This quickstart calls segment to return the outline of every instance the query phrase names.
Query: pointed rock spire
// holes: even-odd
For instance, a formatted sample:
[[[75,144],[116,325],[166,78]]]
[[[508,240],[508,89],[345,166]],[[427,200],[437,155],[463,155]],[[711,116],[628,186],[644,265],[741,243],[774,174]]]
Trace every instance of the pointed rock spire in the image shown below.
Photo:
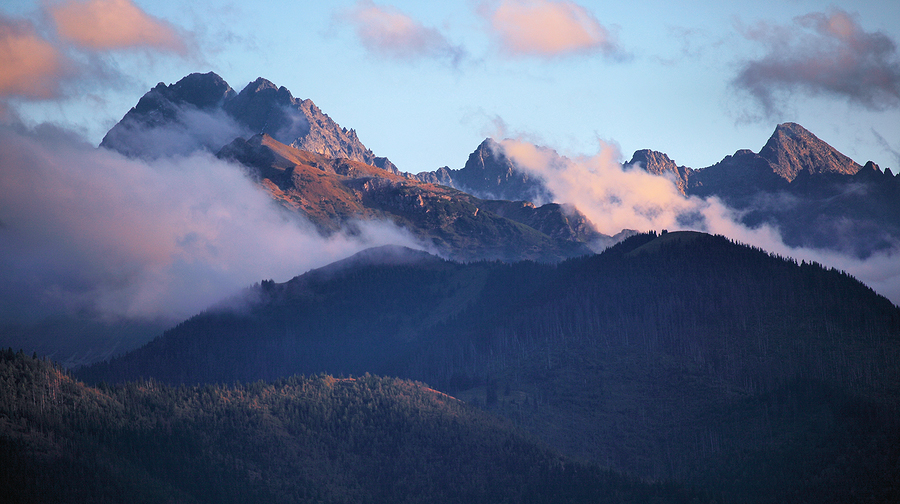
[[[777,126],[775,131],[766,144],[760,151],[759,155],[768,161],[772,166],[773,171],[786,180],[791,181],[802,171],[812,174],[829,173],[854,174],[860,170],[861,166],[826,143],[798,124],[794,123],[785,123]]]

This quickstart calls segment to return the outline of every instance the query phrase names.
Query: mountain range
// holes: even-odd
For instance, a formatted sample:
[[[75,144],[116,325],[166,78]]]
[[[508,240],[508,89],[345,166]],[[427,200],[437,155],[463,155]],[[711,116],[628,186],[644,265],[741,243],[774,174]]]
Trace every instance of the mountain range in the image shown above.
[[[259,77],[237,94],[219,75],[209,73],[190,75],[171,85],[157,84],[109,132],[100,144],[130,156],[149,157],[177,154],[200,147],[246,165],[282,204],[312,220],[322,232],[331,233],[355,219],[388,219],[407,229],[442,255],[464,260],[491,259],[524,259],[558,260],[602,249],[635,231],[624,229],[615,238],[599,233],[590,221],[566,201],[557,201],[541,177],[519,167],[492,138],[481,143],[459,170],[443,167],[431,172],[403,173],[385,157],[378,157],[362,144],[354,130],[340,127],[309,100],[295,99],[288,90]],[[787,246],[828,249],[862,258],[894,249],[900,241],[900,181],[889,168],[883,171],[871,161],[861,166],[796,123],[778,125],[759,153],[743,149],[709,167],[697,169],[678,165],[664,153],[647,149],[636,151],[626,165],[669,179],[685,197],[717,197],[736,212],[742,224],[752,228],[769,224],[778,230]],[[561,166],[569,160],[546,148],[545,152]],[[355,168],[337,166],[341,160],[358,162]],[[314,182],[310,163],[318,163]]]
[[[739,214],[741,223],[751,228],[768,224],[777,229],[785,243],[792,247],[827,249],[865,259],[874,253],[890,251],[900,245],[900,179],[888,167],[883,171],[871,160],[862,167],[796,123],[785,123],[777,126],[771,137],[758,153],[743,149],[706,168],[695,169],[678,165],[664,153],[647,149],[635,151],[625,168],[637,167],[670,180],[685,197],[718,198]],[[487,138],[476,150],[461,170],[445,168],[413,175],[415,179],[448,185],[480,196],[546,202],[554,199],[545,181],[521,168],[505,154],[497,142]],[[544,149],[557,164],[564,165],[569,160],[548,149]]]

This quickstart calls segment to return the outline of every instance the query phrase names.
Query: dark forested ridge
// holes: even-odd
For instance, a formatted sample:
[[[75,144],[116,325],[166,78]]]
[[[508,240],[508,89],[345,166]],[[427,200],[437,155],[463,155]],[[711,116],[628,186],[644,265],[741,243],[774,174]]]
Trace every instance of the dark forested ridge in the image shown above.
[[[527,262],[459,264],[408,251],[395,261],[364,257],[303,275],[281,285],[266,281],[248,292],[238,309],[215,309],[190,319],[138,351],[79,372],[85,380],[114,382],[142,377],[173,383],[230,383],[305,373],[360,375],[366,372],[416,379],[505,416],[569,454],[644,477],[684,481],[714,490],[729,501],[778,502],[804,495],[819,495],[811,501],[869,501],[898,496],[900,449],[898,403],[900,387],[900,309],[858,281],[838,271],[782,258],[700,232],[635,235],[601,254],[550,265]]]
[[[0,354],[0,502],[73,502],[295,503],[589,502],[608,503],[631,502],[685,503],[710,501],[697,492],[672,484],[647,484],[589,464],[573,462],[518,431],[511,425],[419,383],[371,376],[340,379],[325,375],[230,386],[171,387],[147,381],[89,388],[48,362],[7,350]]]

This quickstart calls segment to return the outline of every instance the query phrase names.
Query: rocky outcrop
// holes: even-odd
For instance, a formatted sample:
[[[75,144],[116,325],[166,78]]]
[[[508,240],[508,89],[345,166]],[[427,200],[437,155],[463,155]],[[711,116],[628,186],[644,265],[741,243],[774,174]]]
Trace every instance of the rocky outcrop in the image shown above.
[[[803,170],[811,174],[834,173],[852,175],[859,171],[861,166],[826,143],[798,124],[794,123],[785,123],[777,126],[775,131],[766,144],[760,151],[759,155],[768,161],[773,171],[786,180],[791,181]]]
[[[647,149],[636,151],[633,155],[631,160],[627,163],[630,167],[636,165],[653,174],[668,177],[675,183],[681,193],[685,194],[687,188],[689,183],[689,178],[693,171],[689,168],[682,166],[678,166],[664,153]]]
[[[461,190],[485,199],[519,201],[523,200],[541,204],[552,201],[552,196],[541,179],[517,167],[514,162],[505,155],[501,146],[492,139],[488,138],[483,141],[474,152],[470,154],[463,169],[451,169],[444,167],[434,172],[426,172],[406,176],[420,181],[441,184]]]

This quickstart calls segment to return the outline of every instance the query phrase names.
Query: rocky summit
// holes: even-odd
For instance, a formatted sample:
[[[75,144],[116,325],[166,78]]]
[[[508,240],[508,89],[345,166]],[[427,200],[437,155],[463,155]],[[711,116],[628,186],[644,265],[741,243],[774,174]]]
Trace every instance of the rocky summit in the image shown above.
[[[184,150],[202,148],[215,153],[237,136],[248,137],[257,134],[267,134],[287,145],[333,158],[344,158],[376,166],[394,173],[399,173],[394,165],[386,158],[377,156],[360,141],[355,131],[343,128],[320,110],[310,99],[297,99],[284,87],[279,87],[264,78],[259,78],[245,86],[238,94],[216,73],[191,74],[171,85],[159,84],[143,96],[138,103],[104,137],[100,145],[133,157],[155,157],[174,154],[185,154]],[[179,142],[175,151],[168,149],[172,143],[153,141],[175,135],[198,137],[196,143],[184,146]],[[222,132],[214,136],[211,131]]]
[[[826,143],[798,124],[794,123],[785,123],[779,125],[764,147],[760,150],[759,155],[768,161],[773,171],[786,180],[791,181],[802,171],[812,174],[831,173],[852,175],[860,170],[861,166]]]
[[[511,159],[506,156],[501,145],[489,138],[483,141],[469,157],[464,167],[460,169],[441,168],[433,172],[426,172],[409,176],[418,180],[447,185],[487,199],[516,200],[544,203],[552,201],[552,197],[541,179],[519,169]]]

